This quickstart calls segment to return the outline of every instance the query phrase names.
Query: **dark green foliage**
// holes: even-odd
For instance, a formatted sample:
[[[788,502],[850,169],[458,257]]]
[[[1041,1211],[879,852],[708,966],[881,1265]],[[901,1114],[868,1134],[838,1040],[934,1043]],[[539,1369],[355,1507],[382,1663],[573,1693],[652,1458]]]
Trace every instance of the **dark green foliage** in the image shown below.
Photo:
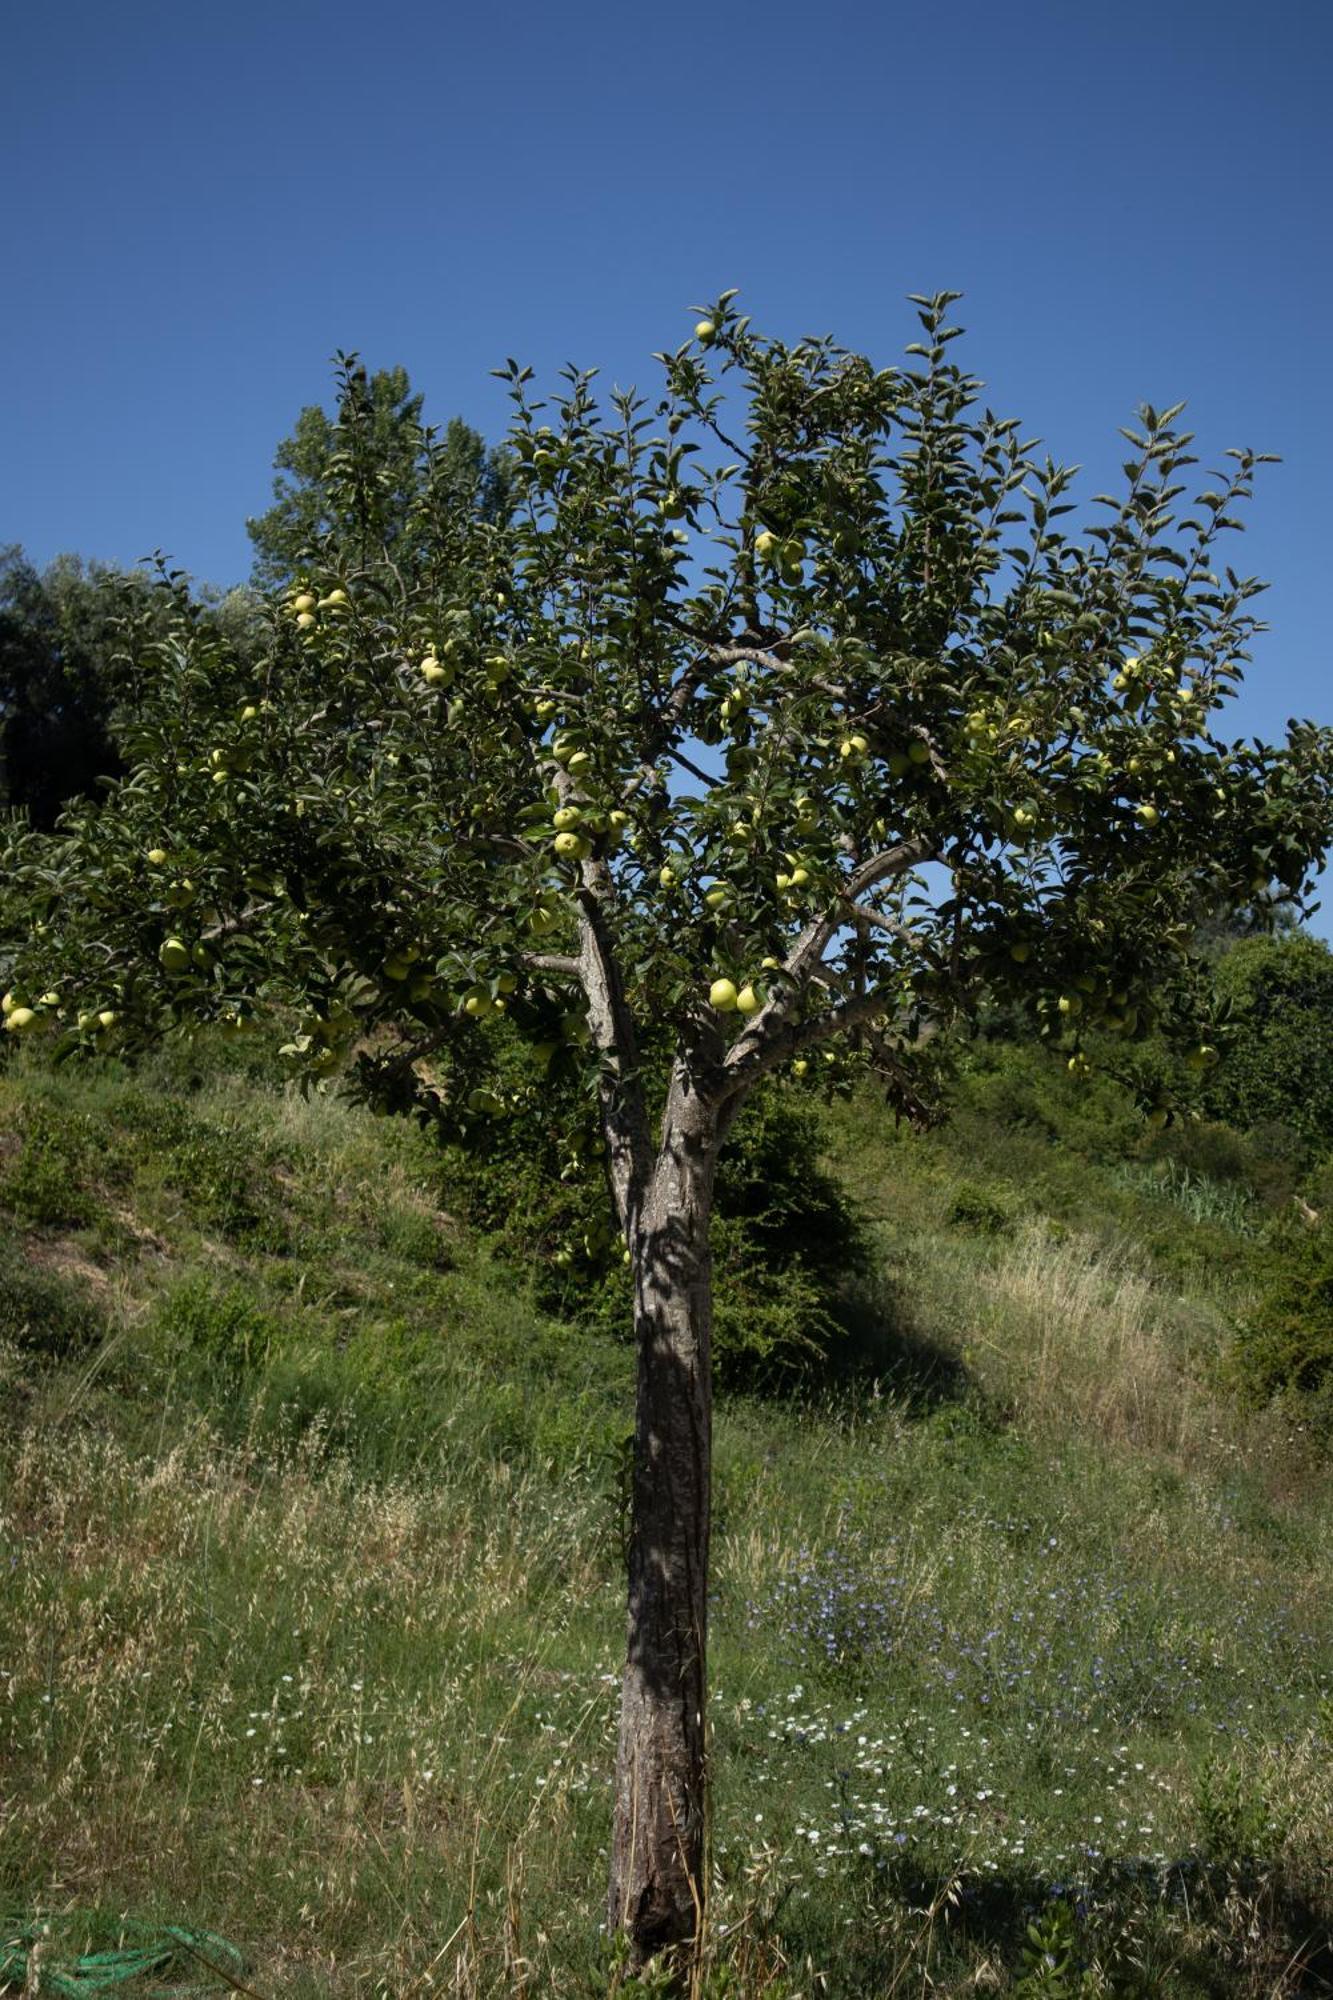
[[[1014,1217],[1011,1206],[998,1198],[993,1191],[965,1180],[957,1187],[946,1216],[947,1221],[952,1225],[992,1235],[1007,1235],[1013,1233]]]
[[[440,519],[459,508],[477,506],[487,514],[502,508],[507,476],[504,462],[464,421],[451,419],[442,437],[422,427],[423,396],[412,392],[407,372],[399,366],[369,375],[353,359],[339,415],[332,419],[320,405],[307,405],[275,453],[274,507],[246,524],[256,552],[255,579],[265,587],[288,582],[317,547],[336,546],[342,561],[365,570],[389,558],[402,576],[416,574]]]
[[[252,1135],[238,1125],[194,1120],[168,1150],[163,1162],[163,1178],[183,1196],[193,1214],[204,1224],[234,1241],[270,1251],[281,1251],[287,1247],[288,1232],[275,1198],[272,1163],[256,1156]]]
[[[1300,930],[1278,936],[1243,939],[1222,958],[1215,973],[1219,990],[1235,1012],[1224,1062],[1208,1082],[1205,1099],[1212,1115],[1240,1127],[1254,1127],[1277,1120],[1313,1143],[1333,1141],[1333,953],[1326,943]]]
[[[24,810],[34,827],[50,832],[66,804],[77,798],[98,796],[105,783],[124,775],[128,753],[127,735],[138,707],[145,648],[163,632],[171,596],[145,572],[127,572],[72,556],[60,557],[40,573],[17,546],[0,551],[0,805]],[[254,656],[258,638],[256,601],[245,592],[205,591],[194,602],[195,615],[242,661]]]
[[[99,779],[120,775],[124,767],[112,739],[110,724],[116,693],[106,599],[98,597],[98,576],[73,560],[54,565],[41,575],[17,547],[0,552],[0,804],[26,809],[34,825],[49,831],[68,797],[95,791]]]
[[[841,1337],[842,1315],[867,1260],[865,1233],[845,1192],[822,1162],[822,1116],[811,1101],[773,1085],[760,1091],[747,1109],[720,1163],[714,1224],[714,1354],[721,1381],[729,1387],[754,1387],[821,1370]],[[631,1319],[630,1287],[619,1244],[607,1228],[601,1171],[569,1147],[565,1122],[547,1130],[535,1115],[498,1120],[483,1157],[450,1153],[446,1185],[475,1224],[495,1234],[506,1256],[530,1270],[538,1303],[627,1338]]]
[[[1231,1358],[1232,1371],[1242,1391],[1260,1405],[1279,1398],[1290,1406],[1293,1415],[1323,1437],[1333,1436],[1333,1234],[1327,1225],[1291,1240],[1272,1257],[1273,1275],[1265,1294],[1238,1330]]]
[[[94,1186],[99,1134],[93,1119],[86,1113],[69,1110],[41,1095],[22,1105],[15,1129],[0,1141],[0,1205],[22,1223],[35,1227],[74,1228],[95,1221],[101,1207]]]
[[[105,1320],[84,1288],[60,1275],[38,1268],[17,1244],[0,1243],[0,1341],[55,1358],[77,1354],[94,1346],[106,1333]]]
[[[279,1330],[277,1321],[262,1309],[248,1291],[238,1286],[219,1286],[203,1275],[191,1275],[168,1291],[155,1307],[154,1324],[166,1336],[171,1348],[184,1350],[227,1375],[242,1375],[261,1368],[268,1360]]]

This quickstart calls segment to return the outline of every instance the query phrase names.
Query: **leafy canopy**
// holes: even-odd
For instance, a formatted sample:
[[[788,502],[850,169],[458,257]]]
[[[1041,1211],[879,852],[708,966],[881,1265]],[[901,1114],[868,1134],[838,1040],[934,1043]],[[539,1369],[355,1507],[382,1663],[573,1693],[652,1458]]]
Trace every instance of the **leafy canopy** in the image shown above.
[[[321,546],[337,564],[391,563],[402,572],[429,569],[437,516],[459,506],[480,504],[487,513],[502,508],[508,472],[501,454],[488,453],[481,435],[455,416],[440,435],[422,425],[423,396],[412,391],[407,373],[401,366],[368,375],[354,357],[339,356],[339,408],[334,419],[318,404],[303,407],[292,433],[275,452],[274,506],[246,524],[256,553],[255,580],[270,589],[288,583],[307,554]]]
[[[1087,1029],[1134,1037],[1162,1021],[1200,1039],[1187,959],[1201,918],[1270,891],[1297,900],[1329,834],[1330,732],[1298,722],[1280,751],[1217,733],[1255,631],[1257,584],[1220,560],[1260,459],[1242,450],[1194,490],[1191,440],[1174,411],[1140,410],[1121,485],[1080,534],[1069,524],[1071,475],[983,405],[980,382],[958,366],[950,294],[917,301],[923,334],[904,366],[881,368],[821,337],[790,344],[758,333],[724,294],[684,345],[660,356],[661,394],[597,393],[592,373],[569,370],[549,403],[511,361],[513,504],[421,504],[410,565],[374,494],[347,487],[345,524],[319,537],[288,591],[272,599],[263,659],[242,663],[170,578],[168,635],[152,640],[130,771],[104,812],[76,809],[58,846],[30,845],[15,857],[38,928],[14,992],[72,1046],[204,1016],[241,1028],[272,1001],[304,1010],[290,1053],[309,1076],[333,1071],[357,1042],[363,1087],[389,1105],[423,1104],[456,1133],[512,1112],[475,1023],[505,1015],[567,1088],[659,1090],[673,1061],[719,1102],[845,1033],[911,1108],[916,1043],[990,993],[1031,1008],[1077,1069]],[[345,365],[335,442],[340,463],[366,420],[366,383]]]

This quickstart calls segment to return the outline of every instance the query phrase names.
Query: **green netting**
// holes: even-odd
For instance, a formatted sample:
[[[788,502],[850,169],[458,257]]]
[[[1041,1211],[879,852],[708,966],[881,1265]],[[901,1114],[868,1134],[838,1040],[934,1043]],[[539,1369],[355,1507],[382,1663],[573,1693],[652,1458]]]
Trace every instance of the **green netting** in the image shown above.
[[[107,1920],[65,1915],[40,1919],[0,1920],[0,1993],[29,1992],[86,1997],[126,1987],[145,2000],[151,1995],[170,2000],[175,1996],[227,1989],[236,1990],[237,1977],[246,1969],[243,1955],[226,1940],[209,1931],[179,1925],[159,1925],[123,1920],[114,1925],[119,1947],[71,1956],[79,1937],[112,1929]],[[170,1984],[143,1984],[153,1978]]]

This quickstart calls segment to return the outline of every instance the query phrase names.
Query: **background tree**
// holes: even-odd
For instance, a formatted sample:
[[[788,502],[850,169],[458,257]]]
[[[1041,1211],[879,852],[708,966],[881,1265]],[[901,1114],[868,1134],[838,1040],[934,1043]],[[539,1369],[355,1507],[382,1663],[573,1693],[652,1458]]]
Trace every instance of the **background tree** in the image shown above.
[[[64,555],[39,572],[16,546],[0,552],[0,805],[23,809],[34,826],[50,831],[65,803],[76,797],[99,797],[103,782],[125,773],[118,732],[134,708],[142,683],[136,659],[150,640],[164,635],[169,608],[149,575]],[[246,590],[222,592],[206,587],[197,594],[200,610],[239,661],[252,657],[258,640],[257,600]]]
[[[595,1113],[613,1218],[630,1256],[638,1369],[628,1601],[609,1910],[639,1961],[696,1939],[706,1891],[704,1735],[711,1415],[711,1213],[719,1153],[751,1091],[768,1074],[869,1066],[908,1115],[925,1116],[924,1045],[992,995],[1020,998],[1079,1077],[1090,1030],[1129,1041],[1158,1029],[1209,1052],[1205,975],[1190,960],[1201,914],[1252,901],[1260,879],[1297,896],[1329,833],[1333,740],[1307,722],[1277,751],[1214,733],[1255,629],[1254,583],[1215,563],[1258,460],[1244,451],[1178,511],[1192,457],[1175,412],[1141,411],[1119,493],[1081,537],[1067,530],[1069,474],[980,404],[978,382],[956,364],[949,295],[922,301],[914,365],[882,369],[822,338],[789,345],[756,333],[725,295],[663,366],[660,400],[618,391],[599,407],[590,376],[571,370],[549,408],[511,362],[516,508],[438,511],[422,569],[378,560],[375,492],[363,489],[338,563],[310,569],[273,609],[265,659],[241,664],[178,587],[116,808],[17,852],[35,936],[7,1004],[12,1034],[54,1025],[65,1052],[208,1017],[239,1033],[273,1003],[303,1010],[288,1051],[310,1079],[335,1072],[353,1047],[361,1089],[466,1141],[548,1089]],[[534,1047],[536,1077],[515,1091],[476,1024],[499,1020]],[[339,423],[363,421],[365,387],[347,373]]]
[[[437,516],[459,507],[492,516],[503,509],[508,477],[503,454],[488,450],[480,435],[455,416],[441,435],[421,425],[424,396],[412,391],[406,370],[398,367],[368,375],[355,356],[339,356],[340,394],[332,417],[319,405],[307,405],[275,453],[275,505],[246,525],[256,552],[254,578],[269,589],[290,581],[311,553],[323,545],[361,566],[388,558],[404,576],[414,576],[431,559]]]
[[[124,767],[112,739],[110,722],[118,691],[112,628],[115,612],[106,577],[88,569],[76,558],[63,558],[40,574],[17,546],[0,552],[0,804],[25,810],[35,826],[50,830],[67,798],[94,793],[100,779],[122,774]]]
[[[1231,1006],[1233,1017],[1227,1062],[1206,1082],[1205,1101],[1210,1114],[1243,1128],[1281,1120],[1313,1146],[1333,1144],[1333,955],[1326,943],[1303,931],[1290,931],[1283,935],[1241,939],[1219,959],[1216,976],[1217,991]]]

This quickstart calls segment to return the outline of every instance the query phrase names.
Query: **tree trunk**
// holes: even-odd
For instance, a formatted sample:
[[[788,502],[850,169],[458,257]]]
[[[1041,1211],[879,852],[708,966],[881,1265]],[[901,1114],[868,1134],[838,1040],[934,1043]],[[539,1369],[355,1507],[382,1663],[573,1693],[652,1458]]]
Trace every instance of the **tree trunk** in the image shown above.
[[[699,1942],[706,1887],[704,1725],[711,1454],[711,1268],[708,1233],[719,1135],[716,1118],[677,1077],[666,1113],[662,1148],[632,1234],[638,1372],[629,1567],[627,1656],[623,1678],[609,1905],[610,1929],[627,1933],[635,1966],[664,1953],[685,1963]]]

